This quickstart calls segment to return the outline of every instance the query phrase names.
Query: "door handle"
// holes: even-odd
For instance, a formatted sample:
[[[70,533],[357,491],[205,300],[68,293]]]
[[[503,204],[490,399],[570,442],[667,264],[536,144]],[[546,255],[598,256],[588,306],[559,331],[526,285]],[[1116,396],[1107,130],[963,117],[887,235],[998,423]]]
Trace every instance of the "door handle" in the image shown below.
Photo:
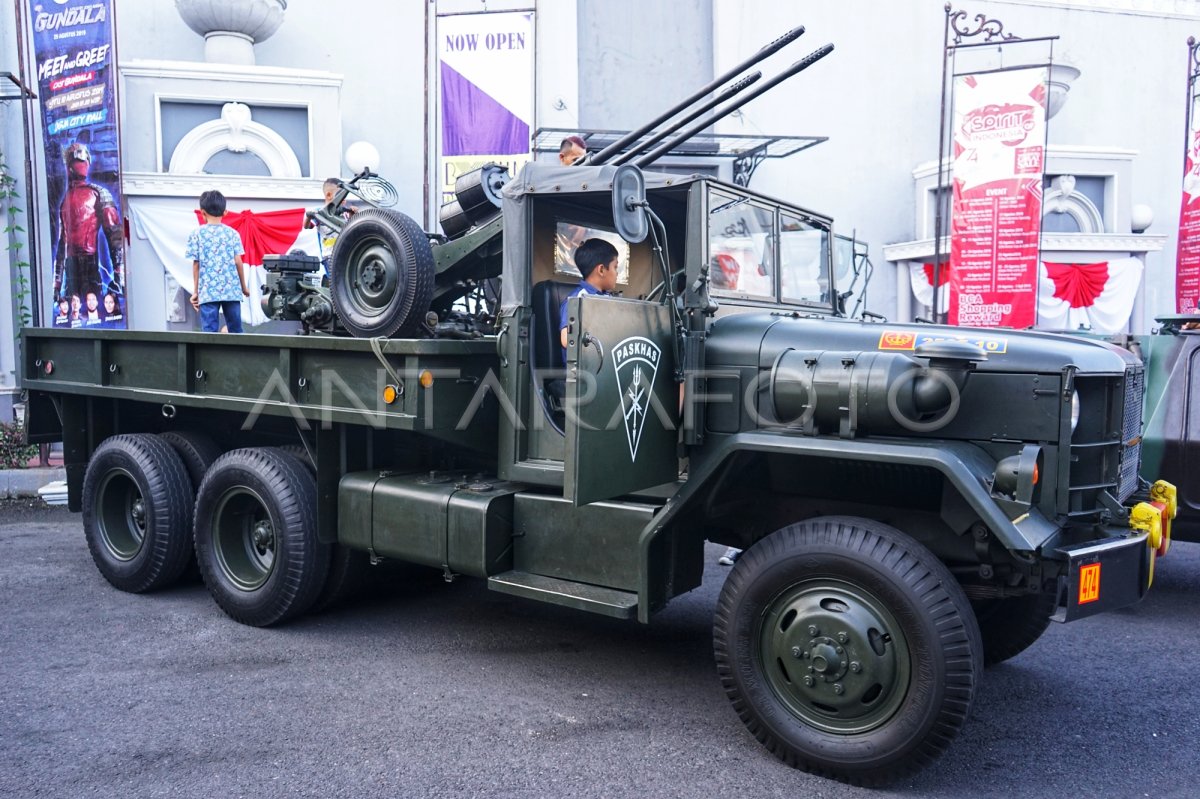
[[[596,375],[603,368],[605,353],[603,346],[600,340],[590,332],[585,332],[582,341],[584,347],[593,346],[597,349],[600,357],[600,362],[599,366],[595,371]]]
[[[501,363],[502,368],[508,367],[508,360],[503,350],[503,341],[508,332],[509,325],[505,322],[501,327],[497,335],[496,342],[496,351]]]

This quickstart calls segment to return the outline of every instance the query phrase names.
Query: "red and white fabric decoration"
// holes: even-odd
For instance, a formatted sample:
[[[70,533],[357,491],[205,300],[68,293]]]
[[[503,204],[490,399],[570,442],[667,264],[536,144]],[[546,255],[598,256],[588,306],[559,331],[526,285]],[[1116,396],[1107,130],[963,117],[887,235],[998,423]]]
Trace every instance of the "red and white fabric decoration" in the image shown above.
[[[910,280],[913,292],[918,302],[932,310],[934,294],[933,286],[934,274],[934,264],[914,262],[910,264]],[[948,306],[948,293],[950,289],[950,264],[944,261],[938,274],[939,292],[939,309],[944,312]]]
[[[1052,330],[1077,331],[1083,328],[1099,334],[1114,334],[1125,330],[1137,295],[1143,271],[1143,264],[1136,258],[1128,257],[1107,262],[1087,263],[1042,262],[1039,273],[1038,328]]]
[[[269,321],[261,308],[261,288],[265,281],[265,272],[261,268],[263,255],[301,250],[311,255],[320,255],[320,245],[316,231],[303,229],[304,208],[261,212],[246,210],[227,213],[224,221],[240,233],[245,251],[244,263],[251,268],[245,270],[250,296],[242,301],[243,320],[252,326]],[[190,292],[193,282],[191,262],[184,257],[188,236],[200,222],[198,213],[190,208],[181,208],[178,203],[139,199],[130,203],[129,213],[133,236],[147,242],[165,268],[185,291]]]

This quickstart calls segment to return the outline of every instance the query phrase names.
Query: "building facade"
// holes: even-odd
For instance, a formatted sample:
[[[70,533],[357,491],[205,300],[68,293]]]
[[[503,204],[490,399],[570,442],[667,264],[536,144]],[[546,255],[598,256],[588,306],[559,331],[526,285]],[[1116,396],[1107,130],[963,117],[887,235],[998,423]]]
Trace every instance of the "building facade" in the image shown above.
[[[922,313],[909,284],[908,264],[927,256],[919,244],[930,242],[931,174],[936,173],[944,19],[941,0],[782,3],[764,0],[363,0],[338,5],[280,0],[228,0],[280,6],[282,25],[250,48],[200,36],[180,14],[187,1],[115,0],[124,188],[128,212],[128,286],[130,327],[147,330],[197,329],[179,287],[191,267],[155,232],[155,218],[192,209],[205,188],[221,188],[234,208],[261,212],[319,204],[323,178],[352,174],[343,154],[351,143],[367,142],[379,153],[378,170],[399,190],[398,208],[434,230],[437,204],[437,47],[441,20],[455,14],[528,10],[534,14],[533,129],[608,130],[632,128],[728,69],[791,27],[806,25],[806,36],[759,66],[768,77],[828,41],[835,53],[714,127],[721,134],[828,137],[821,145],[786,158],[765,160],[753,174],[751,187],[833,216],[837,231],[867,242],[875,271],[866,307],[894,319]],[[1200,14],[1190,0],[975,0],[960,9],[1001,21],[1006,31],[1024,37],[1058,36],[1053,53],[1078,69],[1067,103],[1049,124],[1049,150],[1061,154],[1057,177],[1072,177],[1070,196],[1094,194],[1104,236],[1150,238],[1106,243],[1127,254],[1144,247],[1139,325],[1174,309],[1174,254],[1182,175],[1188,35],[1200,35]],[[0,418],[7,418],[16,382],[14,244],[25,244],[19,232],[0,233],[0,292],[9,299],[0,308]],[[46,214],[42,168],[35,158],[33,186],[26,186],[20,100],[0,101],[0,147],[27,206]],[[0,70],[20,74],[14,8],[0,5]],[[41,294],[49,297],[49,223],[38,223]],[[731,178],[731,161],[695,162]],[[1076,258],[1091,252],[1073,238],[1061,252]],[[1148,208],[1153,221],[1135,233]]]

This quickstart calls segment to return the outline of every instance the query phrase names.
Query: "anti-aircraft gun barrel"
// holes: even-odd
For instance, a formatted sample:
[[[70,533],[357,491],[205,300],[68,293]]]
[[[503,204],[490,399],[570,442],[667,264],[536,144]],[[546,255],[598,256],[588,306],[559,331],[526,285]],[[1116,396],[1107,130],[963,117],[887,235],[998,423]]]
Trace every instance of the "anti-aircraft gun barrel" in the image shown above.
[[[802,26],[798,26],[765,46],[749,58],[739,64],[649,122],[623,136],[597,153],[589,157],[580,163],[595,165],[601,165],[631,143],[673,117],[728,81],[736,77],[744,70],[772,55],[802,35],[806,29]]]
[[[609,163],[614,166],[624,163],[657,143],[708,111],[739,93],[763,77],[761,71],[756,71],[747,75],[710,100],[698,106],[694,110],[628,151],[620,154]]]
[[[712,115],[680,133],[651,152],[638,158],[636,165],[644,168],[716,122],[777,85],[811,66],[834,50],[833,44],[827,44],[795,63],[787,69],[749,92],[738,97],[729,105],[717,111]]]

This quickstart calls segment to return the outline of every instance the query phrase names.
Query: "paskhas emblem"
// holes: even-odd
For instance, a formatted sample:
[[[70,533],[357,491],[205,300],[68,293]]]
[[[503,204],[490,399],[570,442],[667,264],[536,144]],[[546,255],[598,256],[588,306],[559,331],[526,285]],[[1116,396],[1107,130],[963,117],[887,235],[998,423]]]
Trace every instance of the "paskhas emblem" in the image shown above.
[[[661,349],[651,340],[641,337],[630,337],[618,343],[612,352],[624,428],[629,446],[631,461],[635,461],[651,401],[655,379],[661,358]]]

